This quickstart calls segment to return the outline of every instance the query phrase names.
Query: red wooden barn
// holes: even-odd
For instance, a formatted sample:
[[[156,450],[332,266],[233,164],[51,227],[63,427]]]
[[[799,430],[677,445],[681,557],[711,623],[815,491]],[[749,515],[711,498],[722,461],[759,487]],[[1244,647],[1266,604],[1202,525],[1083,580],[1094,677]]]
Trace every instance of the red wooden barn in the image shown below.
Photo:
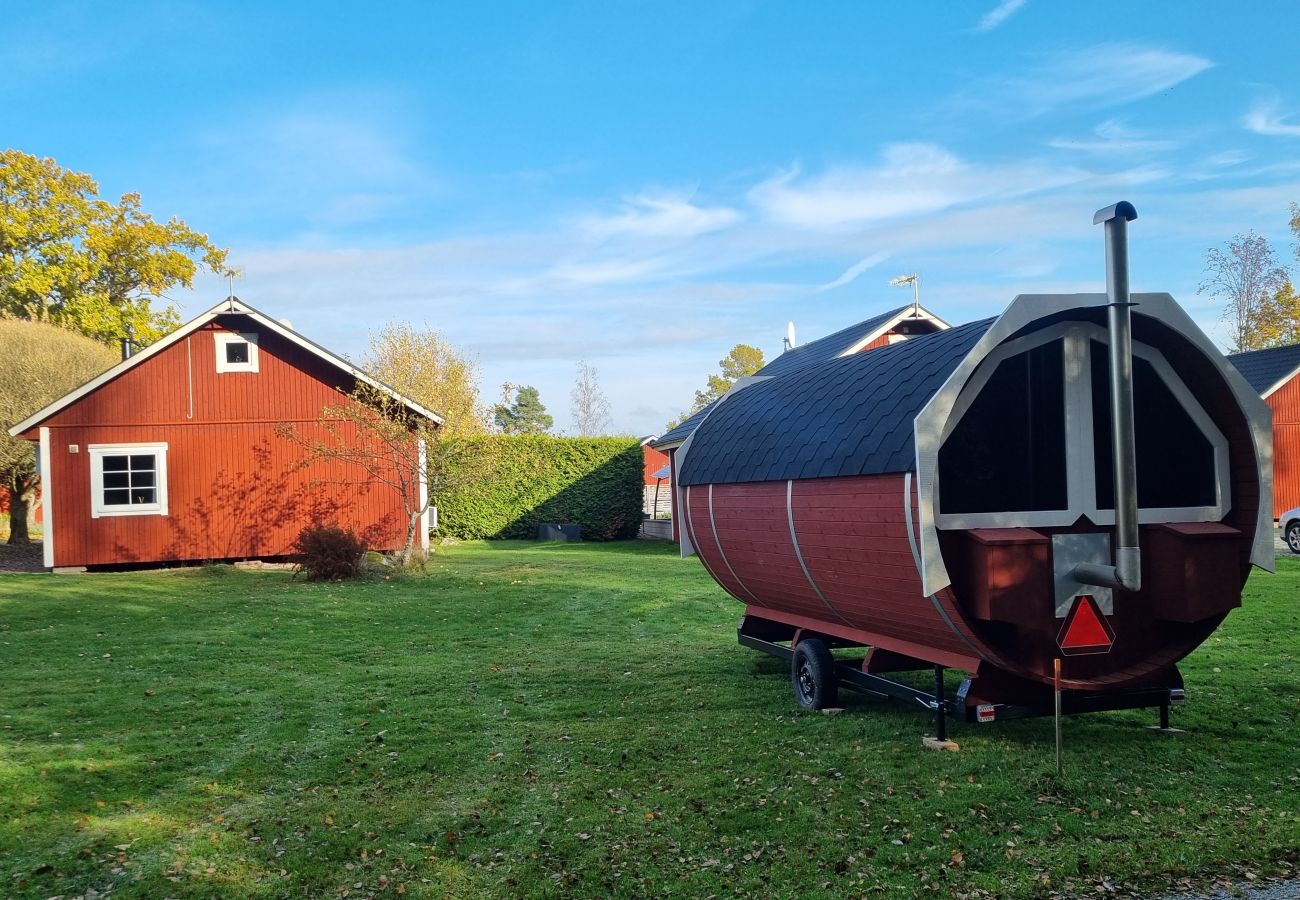
[[[1273,514],[1275,518],[1291,508],[1300,507],[1300,344],[1236,354],[1227,357],[1272,410],[1274,459],[1273,468],[1274,501]]]
[[[362,382],[393,397],[414,413],[440,424],[442,419],[274,319],[231,297],[13,427],[9,433],[38,443],[44,519],[44,564],[50,568],[275,557],[289,554],[298,531],[311,522],[334,522],[356,529],[375,550],[397,549],[404,544],[408,519],[396,489],[369,480],[358,467],[308,457],[306,449],[282,434],[287,424],[305,435],[319,433],[322,410],[350,401],[344,396]],[[427,515],[419,534],[427,548]]]
[[[918,304],[910,304],[880,314],[803,345],[789,349],[758,371],[754,377],[771,377],[788,374],[804,368],[899,343],[909,339],[947,329],[950,324]],[[650,446],[667,455],[673,476],[670,480],[674,488],[674,509],[678,508],[681,498],[677,486],[675,457],[678,451],[716,404],[710,404],[653,441]],[[674,512],[672,523],[672,540],[680,542],[680,517]]]

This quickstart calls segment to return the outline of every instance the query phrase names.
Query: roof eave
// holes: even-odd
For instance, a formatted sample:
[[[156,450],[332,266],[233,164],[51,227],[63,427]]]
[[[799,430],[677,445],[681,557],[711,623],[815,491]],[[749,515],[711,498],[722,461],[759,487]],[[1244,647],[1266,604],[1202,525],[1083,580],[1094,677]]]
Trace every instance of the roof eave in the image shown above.
[[[192,334],[204,325],[221,315],[237,314],[246,316],[280,336],[305,349],[366,384],[385,393],[411,410],[440,426],[445,423],[442,417],[357,368],[350,363],[241,301],[233,297],[225,299],[154,343],[59,398],[10,428],[7,433],[18,438],[50,417],[118,377],[125,372]]]

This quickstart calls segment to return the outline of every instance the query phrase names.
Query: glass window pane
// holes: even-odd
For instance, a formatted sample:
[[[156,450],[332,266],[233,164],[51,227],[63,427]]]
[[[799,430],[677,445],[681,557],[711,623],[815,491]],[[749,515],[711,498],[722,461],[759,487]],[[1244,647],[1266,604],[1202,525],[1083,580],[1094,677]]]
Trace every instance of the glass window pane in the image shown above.
[[[240,364],[249,362],[249,346],[247,342],[236,342],[232,341],[225,344],[226,356],[226,362]]]
[[[108,506],[117,505],[127,505],[130,501],[130,492],[126,489],[106,489],[104,492],[104,505]]]
[[[128,457],[125,455],[107,455],[102,457],[102,463],[103,471],[125,471],[128,467]]]
[[[1148,361],[1134,357],[1134,413],[1138,498],[1140,508],[1177,508],[1214,505],[1217,501],[1214,448]],[[1114,509],[1114,483],[1109,402],[1109,354],[1107,345],[1092,340],[1091,347],[1093,386],[1094,452],[1098,509]]]
[[[106,488],[125,488],[129,487],[129,475],[125,472],[105,472],[103,476],[103,486]]]
[[[151,471],[145,472],[133,472],[131,475],[131,487],[153,487],[155,484],[155,473]]]
[[[130,467],[132,471],[149,470],[154,470],[156,465],[155,461],[156,457],[152,454],[139,454],[130,456]]]
[[[150,487],[148,488],[134,488],[131,493],[131,502],[134,504],[153,504],[156,500],[156,493],[154,488]]]
[[[1068,506],[1066,467],[1063,343],[1058,340],[1010,357],[999,364],[939,451],[940,513],[947,514],[1065,510]]]

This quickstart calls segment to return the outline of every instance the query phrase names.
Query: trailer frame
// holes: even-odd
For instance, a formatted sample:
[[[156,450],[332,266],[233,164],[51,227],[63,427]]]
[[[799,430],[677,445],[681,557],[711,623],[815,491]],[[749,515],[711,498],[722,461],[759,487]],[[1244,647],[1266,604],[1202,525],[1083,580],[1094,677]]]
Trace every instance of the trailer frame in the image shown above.
[[[871,696],[902,700],[934,714],[936,741],[947,741],[947,718],[957,716],[967,723],[986,724],[994,721],[1055,716],[1055,702],[983,702],[971,692],[977,680],[967,674],[953,696],[949,697],[945,684],[946,667],[890,652],[890,671],[934,671],[933,688],[928,690],[866,670],[873,648],[868,648],[868,654],[855,660],[833,660],[833,670],[837,685]],[[1170,707],[1184,703],[1185,693],[1176,669],[1171,669],[1173,684],[1147,685],[1103,691],[1062,690],[1060,707],[1062,715],[1146,708],[1158,708],[1159,724],[1151,727],[1170,732]],[[841,648],[862,646],[831,635],[791,626],[747,612],[736,629],[739,644],[789,662],[795,659],[795,648],[800,641],[819,639],[829,647]],[[773,637],[784,631],[791,632],[785,637]]]

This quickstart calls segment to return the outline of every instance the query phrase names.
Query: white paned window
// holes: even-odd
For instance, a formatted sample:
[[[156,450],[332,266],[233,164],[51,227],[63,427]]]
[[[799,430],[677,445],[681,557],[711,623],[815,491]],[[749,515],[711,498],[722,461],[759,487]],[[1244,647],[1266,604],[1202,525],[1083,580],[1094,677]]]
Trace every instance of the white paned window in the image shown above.
[[[216,369],[217,373],[248,372],[255,373],[259,371],[257,335],[253,333],[215,332],[214,337],[216,352]]]
[[[167,443],[132,443],[111,445],[92,444],[87,448],[91,471],[91,517],[141,515],[167,515]]]

